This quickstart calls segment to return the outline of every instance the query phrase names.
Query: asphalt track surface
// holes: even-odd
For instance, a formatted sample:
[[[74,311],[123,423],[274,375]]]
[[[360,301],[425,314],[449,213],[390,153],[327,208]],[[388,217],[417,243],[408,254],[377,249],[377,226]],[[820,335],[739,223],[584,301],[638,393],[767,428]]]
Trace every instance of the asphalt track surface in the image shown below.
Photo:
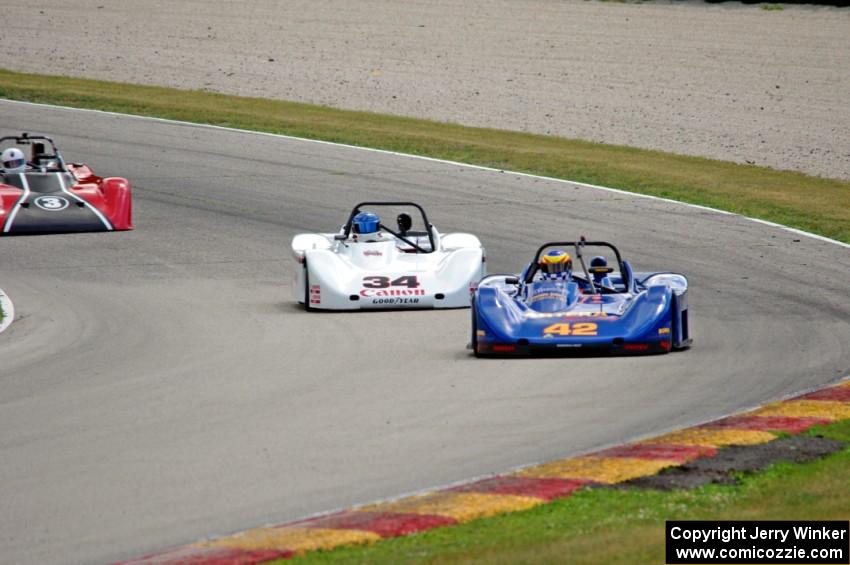
[[[0,285],[15,302],[18,319],[0,339],[0,563],[103,563],[253,526],[286,520],[585,451],[706,420],[840,378],[850,367],[850,249],[725,214],[564,183],[325,144],[115,116],[0,102],[0,133],[41,132],[53,135],[70,161],[87,161],[99,174],[127,176],[134,185],[135,232],[4,238],[0,241]],[[693,349],[668,355],[634,358],[477,360],[464,348],[470,331],[468,310],[377,313],[306,313],[291,300],[289,242],[297,232],[334,230],[355,201],[399,199],[421,202],[440,230],[475,232],[487,247],[490,272],[516,272],[542,241],[579,236],[613,241],[639,270],[676,269],[690,276]]]

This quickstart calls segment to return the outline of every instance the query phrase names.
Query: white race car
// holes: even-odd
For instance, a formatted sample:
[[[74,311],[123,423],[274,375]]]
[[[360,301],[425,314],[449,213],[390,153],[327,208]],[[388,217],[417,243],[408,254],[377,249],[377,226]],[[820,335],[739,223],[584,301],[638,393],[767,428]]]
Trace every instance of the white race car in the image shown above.
[[[340,310],[418,308],[457,308],[470,306],[470,288],[486,274],[485,252],[477,236],[464,233],[440,234],[430,222],[421,206],[408,202],[363,202],[354,207],[339,233],[299,234],[292,239],[292,253],[298,264],[294,274],[293,291],[295,299],[307,309]],[[367,209],[380,210],[387,218],[395,215],[396,227],[392,229],[383,223],[378,215]]]

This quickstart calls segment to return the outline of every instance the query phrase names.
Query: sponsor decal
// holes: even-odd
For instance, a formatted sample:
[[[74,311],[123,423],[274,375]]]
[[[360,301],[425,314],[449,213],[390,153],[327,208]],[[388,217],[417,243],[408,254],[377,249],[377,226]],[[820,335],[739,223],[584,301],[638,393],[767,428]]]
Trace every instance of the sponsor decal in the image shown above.
[[[366,288],[372,289],[387,288],[392,286],[396,286],[414,289],[420,286],[417,275],[404,275],[392,280],[388,277],[384,276],[371,276],[363,277],[362,282],[362,286]]]
[[[476,334],[478,337],[484,337],[486,336],[486,332],[483,330],[478,330],[477,329]]]
[[[603,311],[594,311],[590,312],[567,312],[562,315],[567,318],[574,317],[610,317]],[[610,316],[616,318],[618,316]]]
[[[372,304],[393,305],[414,305],[419,303],[420,299],[416,298],[388,297],[390,298],[373,298],[371,302]]]
[[[671,330],[670,328],[659,328],[658,333],[659,335],[663,335],[670,334]]]
[[[376,250],[365,250],[367,251],[363,251],[363,255],[366,256],[381,256],[384,254],[380,251]]]
[[[421,288],[417,275],[404,275],[394,279],[384,276],[371,276],[363,277],[362,282],[363,288],[359,291],[360,297],[371,298],[371,304],[394,305],[403,305],[418,304],[420,299],[411,297],[426,296],[426,290]]]
[[[608,314],[602,311],[577,312],[573,311],[566,312],[543,313],[537,312],[529,312],[525,315],[530,318],[595,318],[604,317],[613,319],[617,319],[619,316],[611,314]]]
[[[594,304],[605,303],[610,303],[616,300],[611,297],[598,294],[586,294],[579,297],[578,301],[581,303],[590,303]]]
[[[598,326],[594,323],[555,323],[543,329],[543,335],[577,336],[581,337],[588,336],[596,336],[598,333]]]
[[[562,300],[566,297],[564,293],[556,292],[545,292],[536,294],[527,301],[530,303],[534,303],[541,300],[551,299],[556,300]]]
[[[39,208],[46,211],[61,211],[65,209],[69,206],[69,202],[66,198],[59,196],[41,196],[33,200],[33,203]]]
[[[425,290],[420,288],[414,289],[384,289],[362,288],[359,293],[361,297],[386,297],[391,296],[395,297],[408,296],[423,296],[427,294]]]
[[[538,301],[550,299],[551,300],[565,300],[567,295],[566,290],[566,285],[560,282],[549,282],[543,281],[534,284],[531,289],[531,296],[528,300],[528,303],[534,303]]]
[[[310,304],[321,304],[321,289],[320,285],[311,285],[310,290]]]

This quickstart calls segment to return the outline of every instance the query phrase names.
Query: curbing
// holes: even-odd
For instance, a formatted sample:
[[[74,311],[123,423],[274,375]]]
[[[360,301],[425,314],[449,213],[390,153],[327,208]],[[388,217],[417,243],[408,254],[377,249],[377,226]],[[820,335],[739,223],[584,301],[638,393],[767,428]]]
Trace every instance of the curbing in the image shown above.
[[[701,458],[711,458],[724,446],[764,444],[779,437],[774,433],[797,434],[815,425],[850,418],[850,380],[837,385],[767,405],[742,414],[729,416],[690,428],[580,456],[534,465],[496,476],[475,479],[447,487],[364,506],[355,507],[279,525],[253,529],[227,536],[202,541],[118,563],[122,565],[232,564],[249,565],[290,558],[307,552],[378,541],[510,512],[524,510],[570,494],[587,485],[613,484],[656,474],[662,470]],[[711,212],[742,217],[748,220],[849,249],[850,244],[772,222],[699,205],[597,185],[422,156],[279,134],[129,114],[5,99],[0,100],[9,103],[95,113],[190,126],[282,138],[436,162],[495,172],[501,172],[677,204]],[[0,303],[8,314],[0,324],[1,333],[14,318],[11,300],[0,290]]]
[[[0,291],[0,308],[2,308],[3,316],[0,320],[0,334],[9,327],[14,320],[15,315],[14,306],[11,300],[1,288]]]
[[[528,509],[571,494],[584,486],[608,485],[657,474],[661,470],[715,455],[720,448],[735,445],[753,445],[767,443],[785,434],[798,434],[815,425],[850,419],[850,378],[838,384],[689,428],[575,457],[545,463],[482,479],[477,479],[431,491],[282,524],[257,528],[218,538],[210,539],[121,562],[116,565],[238,564],[250,565],[294,557],[312,551],[327,550],[342,546],[370,543],[491,516]]]

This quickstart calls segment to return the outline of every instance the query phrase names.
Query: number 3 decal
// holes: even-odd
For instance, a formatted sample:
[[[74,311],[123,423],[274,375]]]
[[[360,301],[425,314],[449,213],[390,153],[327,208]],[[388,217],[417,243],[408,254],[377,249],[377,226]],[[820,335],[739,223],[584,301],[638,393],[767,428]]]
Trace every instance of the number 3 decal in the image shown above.
[[[61,211],[69,206],[69,202],[66,198],[58,196],[40,196],[34,200],[35,205],[39,208],[46,211]]]
[[[597,336],[598,325],[594,323],[576,323],[572,324],[568,323],[556,323],[546,327],[543,331],[543,335],[555,334],[565,336],[571,335],[576,336]]]
[[[416,288],[420,287],[417,276],[409,276],[402,276],[390,281],[390,277],[380,276],[372,276],[364,277],[362,285],[366,288],[387,288],[391,286],[401,286],[409,288]]]
[[[363,287],[368,288],[385,288],[389,286],[389,278],[381,276],[370,276],[363,278]]]

